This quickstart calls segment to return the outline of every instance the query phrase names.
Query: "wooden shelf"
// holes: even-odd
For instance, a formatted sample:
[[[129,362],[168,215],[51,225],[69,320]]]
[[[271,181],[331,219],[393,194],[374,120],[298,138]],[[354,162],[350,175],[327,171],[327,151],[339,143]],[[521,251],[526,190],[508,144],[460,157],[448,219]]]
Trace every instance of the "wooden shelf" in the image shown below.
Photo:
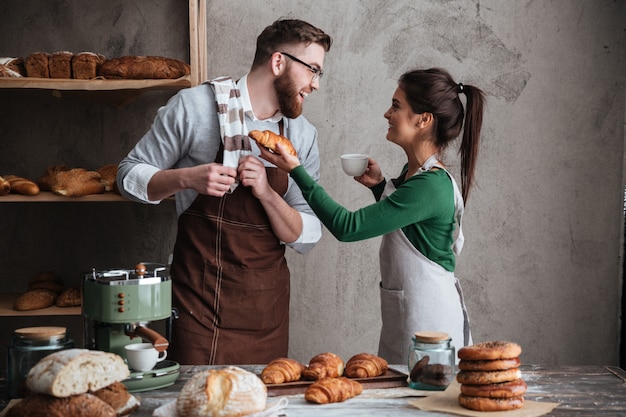
[[[43,89],[67,91],[97,91],[130,90],[167,89],[167,88],[178,89],[187,88],[192,85],[191,76],[187,76],[176,79],[142,80],[128,80],[96,79],[90,80],[68,79],[57,79],[26,77],[14,78],[0,78],[0,88],[11,89]]]
[[[66,197],[54,194],[54,193],[44,191],[35,196],[31,196],[16,194],[8,194],[0,197],[0,203],[30,203],[55,202],[66,203],[89,202],[129,202],[131,201],[118,194],[110,192],[100,194],[96,194],[79,197]]]
[[[82,307],[63,307],[63,308],[54,306],[42,309],[27,311],[17,311],[13,309],[13,302],[22,294],[16,294],[0,293],[0,316],[6,317],[10,316],[17,317],[48,316],[57,316],[82,315]]]
[[[189,0],[189,37],[190,59],[190,75],[176,79],[142,80],[118,80],[96,79],[90,80],[37,78],[31,77],[9,78],[0,78],[0,89],[19,89],[50,90],[54,96],[76,98],[102,102],[118,107],[123,107],[138,98],[143,92],[151,90],[165,90],[172,89],[177,90],[191,87],[201,84],[207,77],[206,48],[206,0]]]
[[[45,191],[41,191],[38,195],[30,196],[11,193],[0,197],[0,204],[3,203],[89,203],[94,202],[98,203],[105,202],[134,202],[125,198],[118,194],[111,192],[107,192],[100,194],[95,194],[79,197],[68,197],[57,195],[51,192]],[[163,200],[163,202],[169,201],[174,202],[176,197],[172,196]]]

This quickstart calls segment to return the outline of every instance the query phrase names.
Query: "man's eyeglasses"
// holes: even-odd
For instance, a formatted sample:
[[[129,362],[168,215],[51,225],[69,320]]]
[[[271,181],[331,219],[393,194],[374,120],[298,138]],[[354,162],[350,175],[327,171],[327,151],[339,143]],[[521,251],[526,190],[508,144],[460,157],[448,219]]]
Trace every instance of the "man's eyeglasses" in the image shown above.
[[[285,52],[280,52],[281,54],[286,56],[292,60],[303,65],[309,69],[313,74],[311,81],[312,82],[323,77],[324,73],[321,69],[317,68],[316,68],[293,56]]]

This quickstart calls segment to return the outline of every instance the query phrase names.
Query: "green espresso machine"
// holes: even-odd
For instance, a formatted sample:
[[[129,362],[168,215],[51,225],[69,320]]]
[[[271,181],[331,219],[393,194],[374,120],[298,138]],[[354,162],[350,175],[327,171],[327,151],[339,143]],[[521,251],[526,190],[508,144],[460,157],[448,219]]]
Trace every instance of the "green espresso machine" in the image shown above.
[[[160,352],[165,351],[169,345],[168,339],[156,331],[148,327],[148,323],[160,320],[167,320],[166,326],[168,330],[172,314],[172,284],[166,265],[155,263],[141,262],[132,269],[116,269],[100,271],[93,270],[83,276],[82,286],[85,348],[100,350],[115,353],[126,359],[124,347],[129,344],[147,342],[152,343],[156,350]],[[134,372],[131,368],[131,377],[123,382],[131,392],[160,388],[173,384],[178,376],[180,366],[175,362],[167,359],[158,363],[152,371]]]

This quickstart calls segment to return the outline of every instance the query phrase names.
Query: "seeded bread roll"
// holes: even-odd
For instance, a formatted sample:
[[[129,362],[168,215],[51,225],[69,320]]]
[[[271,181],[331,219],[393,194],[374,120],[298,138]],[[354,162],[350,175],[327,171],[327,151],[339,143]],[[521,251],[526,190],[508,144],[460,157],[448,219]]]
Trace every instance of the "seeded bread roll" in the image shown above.
[[[64,398],[56,398],[51,396],[40,394],[30,395],[20,401],[9,408],[5,417],[113,417],[117,417],[115,410],[105,402],[93,395],[85,393]]]
[[[56,194],[68,197],[76,197],[94,194],[98,194],[104,192],[105,186],[101,181],[101,177],[99,173],[95,171],[88,171],[82,168],[75,168],[67,171],[61,171],[56,173],[54,182],[51,187],[51,191]]]

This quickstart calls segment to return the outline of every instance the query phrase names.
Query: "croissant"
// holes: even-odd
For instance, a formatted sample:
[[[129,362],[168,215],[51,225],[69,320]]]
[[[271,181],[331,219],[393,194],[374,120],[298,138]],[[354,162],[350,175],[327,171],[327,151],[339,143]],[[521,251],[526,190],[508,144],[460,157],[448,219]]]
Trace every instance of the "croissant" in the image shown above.
[[[308,366],[303,373],[303,377],[308,380],[317,380],[324,377],[339,377],[343,375],[344,369],[344,362],[340,357],[330,352],[322,353],[315,356],[311,359]]]
[[[297,157],[297,153],[291,142],[286,137],[277,134],[269,130],[261,131],[257,130],[253,130],[247,134],[261,145],[273,151],[278,151],[276,144],[280,142],[282,146],[287,149],[288,153]]]
[[[385,373],[388,368],[388,362],[384,359],[378,356],[367,353],[359,353],[350,358],[346,364],[344,373],[347,377],[358,378],[369,378],[379,376]]]
[[[359,382],[343,377],[331,378],[333,377],[326,377],[318,380],[309,386],[306,390],[304,396],[307,401],[320,404],[325,404],[338,402],[342,402],[362,393],[362,386]]]
[[[269,384],[281,384],[281,383],[297,381],[300,379],[305,366],[296,360],[288,358],[277,358],[268,363],[266,367],[262,370],[261,377],[264,383]]]

